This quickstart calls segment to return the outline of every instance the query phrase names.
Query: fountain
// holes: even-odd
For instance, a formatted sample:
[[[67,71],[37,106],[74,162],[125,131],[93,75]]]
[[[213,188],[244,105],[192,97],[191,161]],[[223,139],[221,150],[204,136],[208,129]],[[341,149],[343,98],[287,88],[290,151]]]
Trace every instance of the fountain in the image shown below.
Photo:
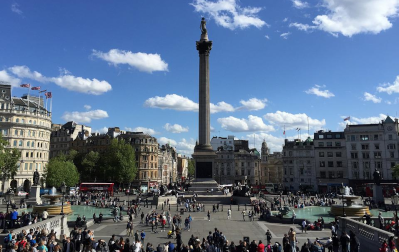
[[[61,212],[62,206],[63,208],[63,213],[67,215],[72,213],[71,205],[67,203],[64,202],[63,207],[60,202],[60,198],[64,197],[63,196],[62,194],[58,194],[57,195],[56,190],[54,186],[51,190],[51,193],[47,195],[44,195],[41,197],[47,199],[51,202],[48,204],[42,204],[33,206],[33,210],[32,212],[41,214],[45,209],[49,214],[50,215],[59,215]]]
[[[343,207],[342,203],[341,205],[336,204],[331,206],[330,213],[334,215],[335,216],[342,216],[344,212],[346,216],[363,216],[367,213],[369,215],[371,215],[370,211],[368,206],[358,205],[354,204],[355,200],[360,198],[360,196],[353,195],[353,193],[351,189],[347,186],[346,187],[342,186],[341,190],[342,196],[338,196],[344,201],[344,199],[346,203]]]

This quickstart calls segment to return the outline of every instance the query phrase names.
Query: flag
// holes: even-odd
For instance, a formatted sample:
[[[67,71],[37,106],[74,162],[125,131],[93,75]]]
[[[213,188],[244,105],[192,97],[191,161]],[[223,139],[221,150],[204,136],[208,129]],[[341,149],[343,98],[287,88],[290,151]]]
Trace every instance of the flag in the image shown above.
[[[26,88],[30,88],[30,84],[21,84],[20,87]]]
[[[40,90],[40,86],[36,86],[38,87],[32,87],[31,90]]]
[[[283,135],[285,135],[285,124],[284,127]]]
[[[52,93],[50,92],[46,92],[45,94],[46,98],[52,98]]]
[[[38,92],[41,93],[48,91],[46,90],[43,90],[41,91]]]
[[[345,118],[344,117],[344,121],[350,120],[350,116]]]

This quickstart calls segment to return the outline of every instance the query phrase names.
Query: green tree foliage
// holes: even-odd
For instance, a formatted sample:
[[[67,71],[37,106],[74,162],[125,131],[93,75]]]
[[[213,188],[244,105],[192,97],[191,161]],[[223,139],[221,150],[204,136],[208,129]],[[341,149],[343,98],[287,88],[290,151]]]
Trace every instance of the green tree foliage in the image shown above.
[[[3,187],[1,189],[3,193],[4,191],[4,185],[5,181],[11,178],[13,179],[14,177],[17,172],[18,166],[17,164],[21,156],[21,154],[19,150],[15,148],[6,148],[10,146],[9,145],[8,141],[4,140],[2,136],[0,132],[0,166],[1,178]]]
[[[391,168],[392,170],[393,177],[396,177],[394,178],[399,179],[399,164],[397,164]]]
[[[194,159],[189,159],[188,164],[188,175],[189,177],[193,177],[195,174],[195,163]]]
[[[82,172],[81,174],[85,176],[83,177],[82,175],[82,180],[85,181],[91,181],[96,178],[96,173],[97,171],[95,170],[98,164],[100,158],[100,154],[98,152],[90,151],[90,152],[83,156],[83,158],[81,162]]]
[[[43,176],[45,179],[47,187],[59,187],[64,180],[67,186],[75,186],[79,181],[79,174],[76,167],[73,162],[69,160],[66,156],[61,155],[51,159],[45,168]]]
[[[115,181],[121,183],[129,183],[136,178],[137,171],[134,150],[130,144],[126,142],[122,139],[113,139],[110,145],[105,153],[101,155],[100,162],[100,170],[98,171],[99,175],[103,175],[103,181]]]

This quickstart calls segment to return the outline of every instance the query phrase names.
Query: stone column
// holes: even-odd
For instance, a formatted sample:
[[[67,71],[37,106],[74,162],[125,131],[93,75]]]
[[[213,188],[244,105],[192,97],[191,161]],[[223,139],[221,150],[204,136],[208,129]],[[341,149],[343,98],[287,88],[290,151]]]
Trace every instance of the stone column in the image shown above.
[[[211,150],[212,148],[210,144],[210,93],[209,86],[210,88],[209,79],[209,55],[212,48],[212,41],[208,40],[207,36],[202,36],[200,41],[196,41],[196,47],[199,53],[199,140],[197,148],[199,150]]]

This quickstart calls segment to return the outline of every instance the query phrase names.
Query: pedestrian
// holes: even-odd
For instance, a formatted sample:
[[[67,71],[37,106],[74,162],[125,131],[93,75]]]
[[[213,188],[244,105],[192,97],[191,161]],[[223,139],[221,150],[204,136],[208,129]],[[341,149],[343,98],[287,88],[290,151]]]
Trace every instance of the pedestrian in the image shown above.
[[[242,212],[243,219],[245,222],[245,218],[246,212],[244,209]]]
[[[350,234],[350,252],[359,252],[360,250],[360,244],[358,239],[353,231],[351,229]]]
[[[231,209],[228,209],[227,213],[228,215],[227,219],[229,219],[230,221],[231,217]]]
[[[144,244],[146,233],[145,234],[144,230],[142,230],[140,235],[141,239],[141,244]]]
[[[384,229],[384,217],[383,219],[382,214],[383,213],[379,212],[378,221],[379,219],[380,229]]]
[[[302,234],[305,230],[305,233],[307,233],[307,224],[306,220],[303,220],[302,223]]]
[[[347,252],[348,250],[349,238],[346,233],[347,232],[343,231],[341,237],[340,236],[341,250],[343,252]]]
[[[208,220],[209,222],[211,217],[210,216],[210,211],[208,209],[207,218],[208,216]]]
[[[127,235],[129,238],[132,234],[133,228],[133,223],[129,221],[128,221],[126,229],[127,229]]]
[[[297,252],[296,249],[296,232],[292,229],[294,228],[290,228],[289,233],[288,231],[288,236],[292,252]]]
[[[270,231],[268,230],[270,229],[268,229],[265,235],[266,235],[268,245],[270,242],[271,244],[272,235]]]

